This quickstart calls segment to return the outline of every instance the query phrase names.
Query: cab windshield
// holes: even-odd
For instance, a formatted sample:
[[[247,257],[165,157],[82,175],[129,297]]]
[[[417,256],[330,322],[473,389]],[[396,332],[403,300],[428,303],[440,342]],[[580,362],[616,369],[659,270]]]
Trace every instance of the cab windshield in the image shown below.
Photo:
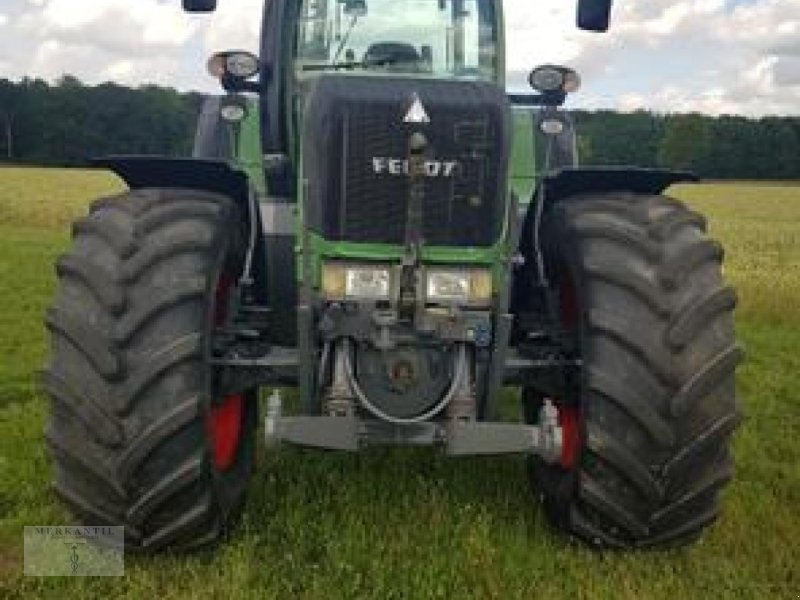
[[[297,75],[326,71],[373,71],[377,73],[401,73],[440,78],[467,78],[493,81],[497,79],[497,37],[494,0],[302,0],[297,36]]]

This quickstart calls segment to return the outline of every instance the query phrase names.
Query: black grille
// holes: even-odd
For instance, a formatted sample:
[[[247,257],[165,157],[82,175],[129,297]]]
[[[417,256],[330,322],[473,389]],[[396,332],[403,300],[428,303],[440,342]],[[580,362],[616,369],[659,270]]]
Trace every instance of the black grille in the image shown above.
[[[408,158],[409,137],[415,132],[423,133],[430,144],[425,157],[435,164],[453,161],[458,164],[451,177],[440,176],[425,178],[423,235],[426,244],[488,246],[496,241],[502,227],[509,139],[508,110],[504,94],[493,85],[482,83],[326,76],[321,78],[311,95],[306,111],[305,170],[308,187],[307,208],[309,225],[329,239],[362,242],[403,243],[410,179],[404,174],[392,174],[386,168],[380,173],[375,172],[373,160],[404,160]],[[427,124],[406,124],[403,120],[415,97],[419,97],[430,119]]]

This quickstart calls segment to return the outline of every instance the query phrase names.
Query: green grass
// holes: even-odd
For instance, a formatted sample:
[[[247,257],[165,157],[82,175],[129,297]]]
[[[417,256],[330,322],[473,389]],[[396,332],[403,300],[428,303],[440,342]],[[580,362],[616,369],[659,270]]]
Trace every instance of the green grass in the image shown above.
[[[739,291],[740,296],[739,317],[748,320],[792,324],[800,323],[800,306],[797,302],[800,285],[800,187],[796,186],[718,184],[695,186],[676,186],[671,193],[691,204],[709,218],[711,235],[723,243],[727,251],[725,264],[726,274]]]
[[[68,221],[85,210],[85,198],[118,190],[119,182],[104,173],[0,169],[0,476],[0,597],[321,598],[708,598],[800,598],[800,408],[797,391],[800,384],[800,232],[800,187],[714,185],[676,188],[673,193],[709,216],[712,233],[727,246],[727,271],[741,295],[738,328],[749,358],[738,374],[747,418],[734,443],[739,476],[727,490],[723,518],[694,547],[666,552],[597,553],[572,544],[549,529],[528,491],[520,458],[447,460],[428,450],[375,450],[353,457],[287,448],[276,455],[262,454],[242,523],[228,542],[211,552],[182,557],[126,558],[126,578],[27,578],[22,575],[22,526],[69,523],[69,518],[49,491],[49,465],[41,439],[47,405],[33,382],[46,348],[41,316],[54,289],[52,262],[68,243]]]
[[[124,187],[121,181],[110,173],[102,170],[82,171],[62,169],[47,169],[0,167],[0,226],[7,226],[15,228],[32,227],[67,233],[72,222],[87,211],[88,199],[93,199],[121,191]]]

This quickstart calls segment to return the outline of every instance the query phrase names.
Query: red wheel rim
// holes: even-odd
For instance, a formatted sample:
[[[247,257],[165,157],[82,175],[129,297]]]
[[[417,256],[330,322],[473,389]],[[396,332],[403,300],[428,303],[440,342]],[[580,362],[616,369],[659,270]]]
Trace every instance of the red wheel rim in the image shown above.
[[[235,461],[242,431],[242,423],[245,399],[242,394],[225,395],[221,403],[212,402],[207,418],[207,429],[211,447],[214,465],[218,471],[227,471]],[[214,320],[215,328],[224,325],[227,316],[230,291],[234,285],[234,279],[222,274],[219,278],[215,293]]]
[[[571,469],[576,465],[580,450],[580,412],[578,407],[561,405],[557,407],[558,409],[558,418],[559,424],[562,429],[562,449],[560,461],[561,466],[566,469]]]
[[[581,445],[580,426],[580,410],[578,406],[556,403],[558,410],[558,418],[559,424],[562,429],[562,450],[560,462],[561,466],[566,469],[572,469],[577,463]],[[560,309],[560,316],[562,324],[567,331],[577,333],[580,315],[578,299],[574,282],[566,264],[562,263],[560,271],[559,289]]]
[[[244,404],[244,397],[239,394],[225,396],[222,404],[211,408],[208,418],[208,431],[212,447],[212,453],[214,464],[217,470],[224,471],[230,468],[235,460],[242,429],[242,419]]]

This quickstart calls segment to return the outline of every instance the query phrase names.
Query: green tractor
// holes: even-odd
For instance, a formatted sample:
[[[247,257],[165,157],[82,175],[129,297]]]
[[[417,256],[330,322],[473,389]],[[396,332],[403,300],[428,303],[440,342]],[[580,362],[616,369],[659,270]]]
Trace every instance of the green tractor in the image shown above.
[[[228,94],[208,102],[200,118],[194,159],[118,156],[97,161],[123,178],[131,191],[98,201],[74,227],[72,249],[57,262],[58,292],[46,316],[53,351],[42,380],[53,405],[45,436],[54,461],[54,489],[83,523],[125,526],[127,547],[145,552],[207,545],[228,531],[241,508],[254,464],[260,387],[275,390],[263,400],[266,449],[280,443],[348,452],[383,444],[435,446],[451,456],[525,453],[535,494],[556,527],[595,546],[621,548],[673,545],[695,539],[718,515],[718,494],[731,477],[730,437],[740,420],[733,375],[742,355],[733,330],[734,291],[721,278],[722,248],[705,236],[705,219],[662,193],[670,184],[695,180],[691,174],[631,168],[580,169],[575,156],[573,127],[560,107],[579,82],[574,70],[548,64],[531,72],[532,95],[506,94],[503,15],[501,0],[271,0],[266,2],[260,54],[235,51],[216,54],[208,64]],[[598,32],[608,28],[611,0],[580,0],[577,25]],[[497,418],[497,399],[504,386],[519,390],[522,416],[514,423]],[[279,389],[296,385],[300,407],[286,411]],[[216,0],[183,0],[187,11],[212,12]]]

